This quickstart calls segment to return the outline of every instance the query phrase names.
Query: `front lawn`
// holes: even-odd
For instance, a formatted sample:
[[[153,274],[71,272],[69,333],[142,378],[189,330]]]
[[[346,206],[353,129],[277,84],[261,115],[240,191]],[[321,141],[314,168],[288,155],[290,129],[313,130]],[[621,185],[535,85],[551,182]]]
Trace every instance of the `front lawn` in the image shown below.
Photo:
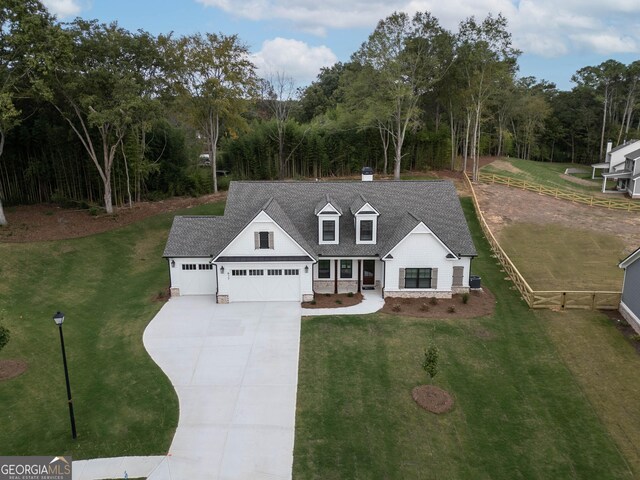
[[[294,458],[294,477],[301,479],[392,479],[423,478],[436,479],[595,478],[602,479],[633,478],[633,473],[600,418],[542,325],[505,279],[480,232],[469,199],[463,201],[480,255],[471,266],[497,298],[496,314],[480,319],[416,319],[387,314],[303,318]],[[424,349],[433,343],[440,348],[441,370],[434,383],[450,392],[456,400],[453,412],[439,416],[425,412],[412,401],[411,388],[426,381],[420,366]]]
[[[167,265],[161,256],[174,213],[159,215],[121,229],[80,239],[26,244],[0,244],[0,314],[11,333],[11,341],[0,354],[0,359],[24,359],[29,368],[22,376],[0,383],[0,404],[2,408],[2,427],[0,431],[0,453],[7,455],[71,454],[76,459],[113,456],[163,454],[168,450],[178,420],[178,401],[170,382],[148,355],[142,343],[142,332],[163,303],[156,298],[168,287]],[[51,317],[57,309],[65,313],[64,333],[78,433],[76,442],[71,436],[58,330]],[[223,203],[190,208],[189,214],[221,214]]]

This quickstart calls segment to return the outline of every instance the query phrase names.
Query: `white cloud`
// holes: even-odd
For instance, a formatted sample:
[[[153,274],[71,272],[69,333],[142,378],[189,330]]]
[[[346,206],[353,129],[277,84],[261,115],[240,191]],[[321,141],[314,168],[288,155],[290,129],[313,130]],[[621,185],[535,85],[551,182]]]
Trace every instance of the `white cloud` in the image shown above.
[[[293,78],[297,85],[301,86],[309,83],[314,80],[321,67],[330,66],[337,62],[337,57],[329,48],[323,45],[319,46],[311,46],[299,40],[278,37],[263,42],[261,50],[253,54],[251,58],[258,69],[258,73],[264,77],[277,73],[281,73]]]
[[[640,52],[640,31],[637,20],[640,15],[640,0],[504,0],[321,0],[249,0],[241,2],[232,0],[195,0],[205,5],[218,8],[236,16],[254,20],[279,20],[289,22],[297,29],[320,36],[326,35],[330,29],[368,28],[373,29],[378,21],[395,11],[413,13],[417,11],[429,11],[438,18],[444,27],[455,31],[459,22],[472,15],[483,19],[490,11],[494,14],[501,13],[508,19],[515,46],[526,52],[550,57],[576,53],[593,53],[605,54]]]
[[[46,6],[50,13],[55,15],[60,18],[70,17],[78,15],[82,8],[78,0],[43,0],[43,4]]]

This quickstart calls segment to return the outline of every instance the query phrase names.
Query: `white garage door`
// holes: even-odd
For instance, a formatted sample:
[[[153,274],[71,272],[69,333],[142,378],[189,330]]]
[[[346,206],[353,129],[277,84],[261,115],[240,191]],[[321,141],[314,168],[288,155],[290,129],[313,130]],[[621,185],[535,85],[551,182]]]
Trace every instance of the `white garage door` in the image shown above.
[[[258,268],[232,268],[230,279],[230,302],[251,301],[301,301],[300,286],[300,275],[302,270],[298,267],[294,268],[268,268],[264,267]]]
[[[179,281],[180,295],[215,295],[216,291],[216,271],[214,266],[208,263],[190,263],[182,264],[179,273],[180,277]]]

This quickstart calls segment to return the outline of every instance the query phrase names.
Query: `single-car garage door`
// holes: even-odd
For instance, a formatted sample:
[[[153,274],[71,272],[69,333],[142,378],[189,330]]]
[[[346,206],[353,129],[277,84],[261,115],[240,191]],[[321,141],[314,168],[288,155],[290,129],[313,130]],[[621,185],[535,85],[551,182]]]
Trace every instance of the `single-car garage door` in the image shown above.
[[[178,272],[179,277],[178,284],[181,295],[215,295],[216,291],[216,274],[215,267],[209,263],[183,263]]]
[[[251,301],[301,301],[300,278],[301,269],[299,267],[293,268],[243,268],[232,268],[230,279],[230,302]]]

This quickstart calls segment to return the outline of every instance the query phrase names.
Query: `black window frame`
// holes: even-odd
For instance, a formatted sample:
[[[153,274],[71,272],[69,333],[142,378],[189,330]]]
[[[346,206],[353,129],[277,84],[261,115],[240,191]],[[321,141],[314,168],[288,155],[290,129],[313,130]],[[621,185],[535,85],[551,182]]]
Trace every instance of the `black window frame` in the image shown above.
[[[267,231],[260,231],[259,233],[258,231],[259,239],[259,249],[268,249],[270,248],[269,243],[269,232]]]
[[[360,236],[360,241],[373,241],[373,235],[374,227],[373,223],[374,221],[370,219],[362,219],[364,220],[360,220],[360,228],[359,232]],[[369,238],[364,238],[363,233],[365,230],[364,231],[363,227],[365,223],[368,225],[370,225],[370,229],[367,233],[369,234]]]
[[[413,288],[428,289],[432,288],[432,268],[406,268],[404,274],[404,288]],[[409,275],[414,273],[415,271],[415,276]]]
[[[343,279],[352,279],[353,277],[353,260],[340,260],[340,278]],[[347,277],[346,272],[348,272],[348,276]]]
[[[330,279],[331,277],[331,260],[319,260],[318,263],[318,278],[321,279]],[[326,268],[322,268],[320,264],[325,264],[326,262]]]
[[[322,242],[334,242],[336,239],[336,220],[332,219],[322,219]],[[325,225],[331,225],[331,230],[325,230]],[[331,238],[327,238],[327,233],[330,233]]]

